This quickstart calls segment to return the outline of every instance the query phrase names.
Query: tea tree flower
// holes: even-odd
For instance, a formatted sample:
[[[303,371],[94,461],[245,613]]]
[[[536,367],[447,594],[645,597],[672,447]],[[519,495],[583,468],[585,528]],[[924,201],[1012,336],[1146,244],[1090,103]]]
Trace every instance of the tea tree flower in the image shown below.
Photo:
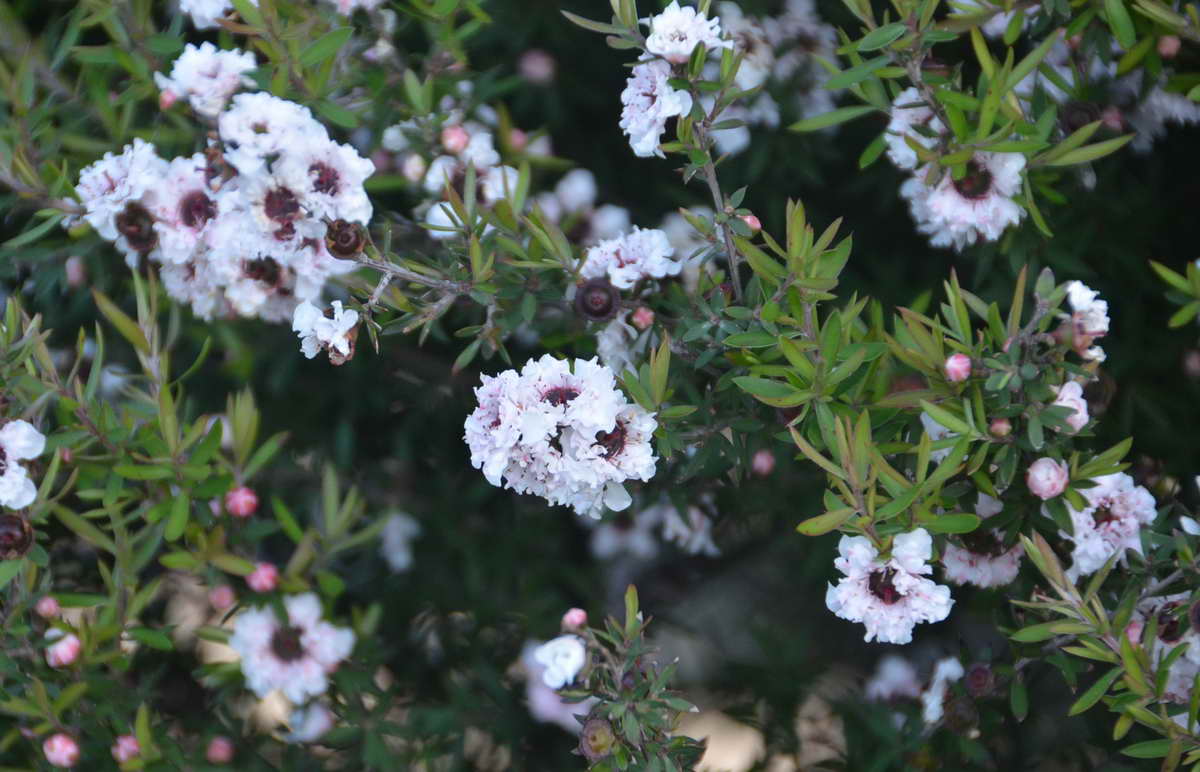
[[[941,247],[952,247],[959,250],[980,240],[996,241],[1008,226],[1019,223],[1025,212],[1013,199],[1021,189],[1025,157],[1018,153],[995,153],[979,152],[968,162],[965,175],[956,181],[947,170],[932,187],[925,180],[931,168],[922,166],[900,189],[901,196],[909,200],[911,211],[920,232],[930,235],[930,244]]]
[[[16,509],[27,507],[36,499],[37,488],[29,478],[26,468],[18,462],[36,458],[43,453],[45,446],[45,437],[26,421],[20,419],[7,422],[0,430],[0,506]]]
[[[957,658],[950,657],[938,661],[935,666],[929,687],[921,694],[922,712],[922,717],[926,724],[936,724],[943,718],[945,701],[951,684],[961,679],[964,674],[964,668]]]
[[[993,529],[988,529],[984,523],[975,531],[961,537],[962,547],[953,542],[947,543],[942,558],[946,579],[959,584],[971,584],[985,588],[1005,586],[1016,579],[1024,549],[1018,544],[1006,549],[1003,545],[1003,532]],[[987,494],[978,493],[975,512],[983,520],[1002,512],[1003,503]]]
[[[45,740],[42,747],[47,762],[53,766],[63,768],[70,768],[75,766],[81,757],[79,746],[75,739],[66,733],[59,732],[52,735]]]
[[[933,572],[927,562],[932,554],[932,539],[924,528],[894,537],[891,558],[881,559],[878,551],[866,537],[843,536],[838,544],[839,556],[833,564],[845,575],[837,585],[829,584],[826,595],[826,606],[838,616],[849,621],[863,623],[866,629],[864,640],[903,644],[910,643],[915,624],[941,621],[947,617],[954,602],[947,587],[937,584],[923,575]]]
[[[288,719],[292,730],[285,738],[289,743],[309,743],[317,741],[329,731],[334,725],[334,715],[327,706],[319,702],[314,702],[303,708],[293,711]]]
[[[299,335],[301,340],[301,350],[307,358],[312,359],[323,349],[328,351],[331,363],[340,365],[352,357],[354,349],[354,333],[359,321],[359,313],[351,309],[344,309],[340,301],[333,301],[329,315],[324,314],[315,306],[307,302],[300,303],[296,308],[293,318],[293,331]]]
[[[1027,471],[1026,482],[1030,492],[1042,500],[1046,500],[1056,497],[1064,491],[1069,480],[1069,467],[1063,462],[1058,462],[1048,457],[1043,457],[1032,463]]]
[[[678,0],[674,0],[659,14],[645,20],[649,24],[650,32],[646,40],[647,52],[677,64],[687,62],[696,46],[702,43],[709,49],[732,48],[734,42],[721,39],[720,18],[708,19],[705,14],[689,6],[680,6]]]
[[[865,695],[868,700],[881,701],[889,701],[901,698],[917,698],[921,692],[921,684],[915,668],[907,659],[895,654],[887,654],[879,660],[874,675],[866,682]]]
[[[1053,404],[1069,408],[1073,411],[1066,419],[1072,430],[1078,433],[1090,420],[1087,401],[1083,397],[1083,388],[1078,382],[1070,381],[1060,386]]]
[[[291,701],[298,704],[324,693],[328,685],[327,674],[352,653],[355,639],[354,632],[347,628],[340,628],[322,620],[320,602],[314,593],[286,597],[284,601],[287,619],[280,620],[272,608],[250,609],[237,616],[229,644],[241,656],[241,667],[248,688],[261,698],[277,688]]]
[[[892,103],[891,115],[885,136],[888,157],[898,168],[906,170],[915,169],[918,164],[917,152],[908,144],[910,140],[927,149],[932,148],[936,142],[936,137],[945,131],[940,121],[935,117],[933,111],[925,104],[916,88],[911,87],[901,92]],[[916,131],[918,127],[927,130],[932,136]]]
[[[394,513],[388,517],[381,533],[380,551],[392,573],[402,573],[410,569],[413,562],[413,552],[412,543],[421,532],[421,526],[413,517],[404,513]]]
[[[545,667],[542,677],[543,684],[553,689],[560,689],[572,683],[587,662],[587,650],[582,639],[575,635],[562,635],[538,647],[533,654],[534,660]]]
[[[686,91],[676,90],[667,81],[672,77],[670,65],[664,61],[654,60],[635,65],[620,98],[623,106],[620,124],[622,131],[629,136],[631,147],[637,157],[666,156],[658,147],[668,119],[688,114],[692,107],[692,97]]]
[[[230,97],[241,88],[254,86],[254,81],[245,74],[258,67],[254,55],[240,50],[220,50],[207,40],[198,47],[189,43],[173,64],[169,77],[156,72],[153,79],[161,91],[173,93],[176,98],[185,97],[198,116],[214,121],[225,107]]]
[[[676,253],[665,232],[655,229],[643,229],[635,226],[632,232],[617,238],[602,241],[587,251],[580,274],[586,278],[594,278],[607,275],[614,286],[620,289],[631,289],[637,281],[644,279],[657,279],[679,275],[683,264],[670,258]]]
[[[1135,485],[1133,480],[1128,474],[1119,473],[1093,479],[1096,486],[1079,490],[1088,504],[1082,511],[1068,505],[1074,533],[1060,535],[1073,541],[1072,564],[1066,575],[1073,581],[1081,576],[1095,573],[1112,555],[1131,550],[1142,555],[1140,532],[1142,527],[1151,523],[1158,516],[1153,496],[1144,487]]]

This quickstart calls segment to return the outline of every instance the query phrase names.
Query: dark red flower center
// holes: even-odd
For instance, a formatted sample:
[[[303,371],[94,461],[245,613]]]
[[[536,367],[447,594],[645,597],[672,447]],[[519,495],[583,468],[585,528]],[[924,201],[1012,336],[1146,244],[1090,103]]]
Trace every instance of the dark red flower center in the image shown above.
[[[302,630],[294,626],[285,626],[276,630],[271,640],[271,647],[274,654],[281,660],[285,662],[291,662],[300,659],[304,656],[304,649],[302,643]]]
[[[1167,643],[1175,643],[1182,637],[1183,633],[1181,620],[1177,614],[1173,613],[1179,606],[1179,602],[1172,602],[1163,606],[1158,615],[1158,634],[1160,639]]]
[[[268,257],[249,261],[244,265],[244,273],[247,278],[273,286],[278,284],[282,275],[282,270],[279,264],[272,258]]]
[[[868,582],[869,590],[886,604],[891,605],[899,601],[902,597],[894,584],[895,569],[886,568],[873,572],[870,576]]]
[[[0,558],[11,559],[24,555],[31,545],[33,536],[32,529],[24,519],[16,515],[0,515]]]
[[[980,528],[961,537],[963,543],[967,550],[974,554],[995,557],[1002,555],[1005,551],[1003,543],[994,531]]]
[[[595,442],[603,448],[605,458],[613,458],[619,455],[623,450],[626,444],[627,438],[627,430],[624,424],[618,421],[613,431],[597,433]]]
[[[185,196],[180,203],[180,218],[185,225],[191,228],[197,228],[216,216],[216,204],[203,191],[197,190]]]
[[[324,163],[315,163],[309,167],[309,172],[313,177],[313,189],[317,192],[325,194],[334,195],[338,192],[339,186],[339,174],[337,170]]]
[[[157,245],[157,235],[154,229],[154,218],[146,208],[139,203],[131,202],[125,208],[115,219],[116,228],[125,238],[131,248],[140,253],[149,252]]]
[[[974,160],[967,162],[967,172],[961,179],[953,181],[954,186],[961,195],[967,199],[976,200],[986,197],[991,190],[992,180],[992,175],[986,168]]]
[[[264,198],[264,210],[268,218],[281,222],[286,222],[298,216],[300,208],[299,201],[293,192],[286,188],[274,188],[267,192]]]
[[[1093,514],[1093,521],[1097,527],[1105,523],[1113,521],[1117,519],[1116,515],[1112,511],[1107,505],[1103,505],[1096,508]]]
[[[566,405],[580,395],[580,392],[573,388],[565,386],[551,388],[543,394],[543,400],[548,402],[554,406]]]

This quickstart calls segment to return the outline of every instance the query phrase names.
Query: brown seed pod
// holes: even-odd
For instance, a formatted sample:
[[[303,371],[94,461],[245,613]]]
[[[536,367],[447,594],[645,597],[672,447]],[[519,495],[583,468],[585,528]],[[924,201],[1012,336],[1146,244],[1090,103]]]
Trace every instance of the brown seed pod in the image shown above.
[[[344,259],[350,259],[362,253],[366,243],[366,234],[361,225],[339,219],[327,223],[327,228],[325,239],[327,249],[333,256]]]
[[[604,321],[614,318],[620,305],[620,294],[607,278],[600,277],[588,280],[577,288],[575,299],[575,310],[584,318],[591,321]]]
[[[29,522],[23,516],[12,514],[0,515],[0,559],[9,560],[21,558],[28,552],[34,541],[34,532]]]

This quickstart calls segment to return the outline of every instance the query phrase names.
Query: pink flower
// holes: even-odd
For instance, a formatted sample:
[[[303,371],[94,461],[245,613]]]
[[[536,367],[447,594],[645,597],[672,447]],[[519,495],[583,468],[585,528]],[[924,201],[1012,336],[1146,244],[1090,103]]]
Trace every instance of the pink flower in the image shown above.
[[[46,619],[50,619],[58,616],[60,612],[60,606],[56,599],[51,596],[44,596],[36,603],[35,610],[38,615]]]
[[[233,759],[234,753],[234,746],[232,742],[229,738],[222,736],[218,736],[211,739],[206,750],[206,758],[210,763],[217,764],[227,764]]]
[[[1171,59],[1175,57],[1180,49],[1181,45],[1181,41],[1179,37],[1175,35],[1166,35],[1159,38],[1157,42],[1157,50],[1160,56],[1165,59]]]
[[[112,756],[119,763],[124,763],[137,757],[140,753],[140,745],[137,739],[134,735],[120,735],[111,749]]]
[[[766,477],[770,475],[774,469],[776,464],[776,460],[774,454],[769,450],[765,449],[761,449],[754,454],[751,465],[752,472],[757,476],[762,477]]]
[[[274,564],[266,562],[258,563],[254,571],[246,577],[246,582],[254,591],[262,593],[269,592],[275,589],[278,584],[279,576],[278,571]]]
[[[209,592],[208,597],[210,605],[215,609],[219,611],[223,611],[233,606],[236,601],[236,595],[232,587],[225,585],[212,588]]]
[[[168,110],[174,105],[178,99],[178,95],[173,91],[169,90],[165,90],[160,93],[159,103],[160,109],[165,112]]]
[[[462,152],[468,145],[470,141],[470,137],[467,131],[459,125],[445,127],[441,133],[441,140],[442,144],[447,151],[456,155]]]
[[[948,357],[944,365],[944,369],[945,375],[948,381],[956,383],[965,381],[970,377],[972,366],[970,358],[964,354],[960,353],[956,353]]]
[[[1066,420],[1073,430],[1078,433],[1090,420],[1087,403],[1083,396],[1082,386],[1078,382],[1070,381],[1060,387],[1053,405],[1071,408],[1073,412]]]
[[[48,665],[56,669],[66,667],[72,664],[78,659],[82,649],[81,640],[74,633],[65,633],[61,629],[53,628],[46,633],[46,639],[57,641],[45,649],[45,657]]]
[[[241,518],[251,517],[257,510],[260,501],[254,490],[245,486],[240,486],[231,490],[226,494],[224,502],[226,510],[232,515]]]
[[[754,214],[740,216],[742,221],[749,227],[752,232],[756,233],[760,231],[762,227],[761,222]]]
[[[509,132],[509,143],[512,149],[519,152],[525,148],[528,143],[528,137],[527,133],[520,129],[514,128]]]
[[[631,323],[638,329],[643,331],[647,329],[654,323],[655,317],[654,311],[647,307],[643,306],[639,306],[632,314],[630,318]]]
[[[563,630],[569,630],[574,631],[586,626],[588,619],[587,612],[579,608],[571,608],[564,615],[561,622]]]
[[[521,55],[518,62],[518,69],[521,75],[530,82],[537,85],[546,85],[554,81],[556,73],[556,61],[549,53],[540,49],[530,49]]]
[[[1069,468],[1066,463],[1056,461],[1048,457],[1044,457],[1034,462],[1028,469],[1026,478],[1027,486],[1032,493],[1043,500],[1047,500],[1059,495],[1065,490],[1069,477]]]
[[[43,744],[43,751],[48,762],[53,766],[65,768],[71,768],[78,762],[80,755],[79,745],[69,734],[59,732],[46,739]]]
[[[1001,417],[992,420],[989,426],[989,431],[993,436],[1002,438],[1008,436],[1012,431],[1012,425],[1009,419]]]

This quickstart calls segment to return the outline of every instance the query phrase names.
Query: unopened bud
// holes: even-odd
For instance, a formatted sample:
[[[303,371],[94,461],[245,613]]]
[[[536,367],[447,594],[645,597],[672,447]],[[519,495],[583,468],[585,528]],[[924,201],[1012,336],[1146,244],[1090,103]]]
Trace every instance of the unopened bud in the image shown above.
[[[527,133],[520,129],[515,128],[510,131],[509,138],[509,146],[515,151],[520,152],[528,145],[528,137]]]
[[[223,611],[233,606],[236,601],[236,595],[233,589],[228,585],[221,585],[211,589],[208,594],[208,599],[211,606],[218,611]]]
[[[229,738],[222,736],[218,736],[211,739],[206,750],[206,758],[209,763],[216,764],[226,764],[233,760],[234,754],[234,746],[232,742]]]
[[[741,216],[741,220],[749,227],[752,232],[756,233],[760,231],[762,227],[761,222],[755,215],[750,214]]]
[[[540,49],[530,49],[521,55],[518,61],[518,69],[521,75],[530,82],[537,85],[546,85],[554,81],[556,73],[556,61],[549,53]]]
[[[259,505],[259,499],[254,490],[245,486],[239,486],[226,493],[224,501],[226,510],[235,517],[244,518],[250,517],[256,512]]]
[[[967,691],[973,697],[982,697],[990,694],[995,686],[995,678],[993,670],[987,665],[982,663],[977,663],[970,666],[967,670],[964,677],[964,684]]]
[[[944,369],[945,375],[948,381],[956,383],[964,381],[970,377],[972,368],[971,358],[961,353],[956,353],[948,357],[944,365]]]
[[[614,317],[620,304],[620,293],[606,277],[600,277],[587,280],[577,288],[575,298],[575,310],[583,317],[591,321],[606,321]]]
[[[563,629],[567,631],[576,631],[587,625],[588,616],[585,610],[578,608],[571,608],[564,614],[561,624]]]
[[[1001,417],[993,419],[990,423],[989,427],[989,431],[993,436],[1001,438],[1009,436],[1012,431],[1012,425],[1010,419]]]
[[[1157,50],[1160,56],[1165,59],[1173,59],[1179,52],[1181,45],[1181,41],[1179,37],[1175,35],[1166,35],[1159,38],[1157,42]]]
[[[770,450],[764,449],[760,449],[754,455],[752,459],[751,469],[756,476],[765,478],[771,474],[775,467],[776,463],[775,455]]]
[[[246,577],[246,581],[249,587],[255,591],[261,593],[270,592],[275,589],[278,584],[279,576],[278,571],[274,564],[266,562],[262,562],[257,564],[256,568]]]
[[[167,111],[175,104],[178,99],[178,95],[173,91],[168,89],[161,92],[159,98],[159,106],[161,111]]]
[[[119,735],[111,749],[111,753],[114,759],[119,763],[125,763],[137,757],[140,753],[140,745],[137,739],[134,735]]]
[[[77,289],[83,286],[87,281],[87,273],[86,266],[82,257],[78,256],[71,256],[65,261],[64,268],[65,276],[67,285],[73,289]]]
[[[653,310],[645,306],[639,306],[631,315],[630,320],[634,327],[643,331],[652,326],[655,320],[655,314]]]
[[[444,148],[449,152],[456,155],[460,153],[466,148],[470,141],[470,137],[467,131],[459,125],[445,127],[441,133],[441,142]]]
[[[401,172],[404,177],[411,182],[416,183],[421,181],[425,176],[427,165],[423,157],[418,154],[414,153],[406,157],[401,166]]]
[[[72,768],[80,759],[80,750],[78,744],[71,736],[65,733],[59,732],[48,737],[43,744],[43,752],[48,763],[54,766],[62,768]]]
[[[57,617],[61,610],[60,604],[53,596],[44,596],[35,604],[35,610],[38,615],[45,619],[51,619]]]
[[[56,641],[45,649],[45,657],[47,664],[51,667],[57,669],[68,667],[78,659],[82,649],[82,644],[79,638],[72,633],[65,633],[57,628],[53,628],[46,633],[46,639]]]

